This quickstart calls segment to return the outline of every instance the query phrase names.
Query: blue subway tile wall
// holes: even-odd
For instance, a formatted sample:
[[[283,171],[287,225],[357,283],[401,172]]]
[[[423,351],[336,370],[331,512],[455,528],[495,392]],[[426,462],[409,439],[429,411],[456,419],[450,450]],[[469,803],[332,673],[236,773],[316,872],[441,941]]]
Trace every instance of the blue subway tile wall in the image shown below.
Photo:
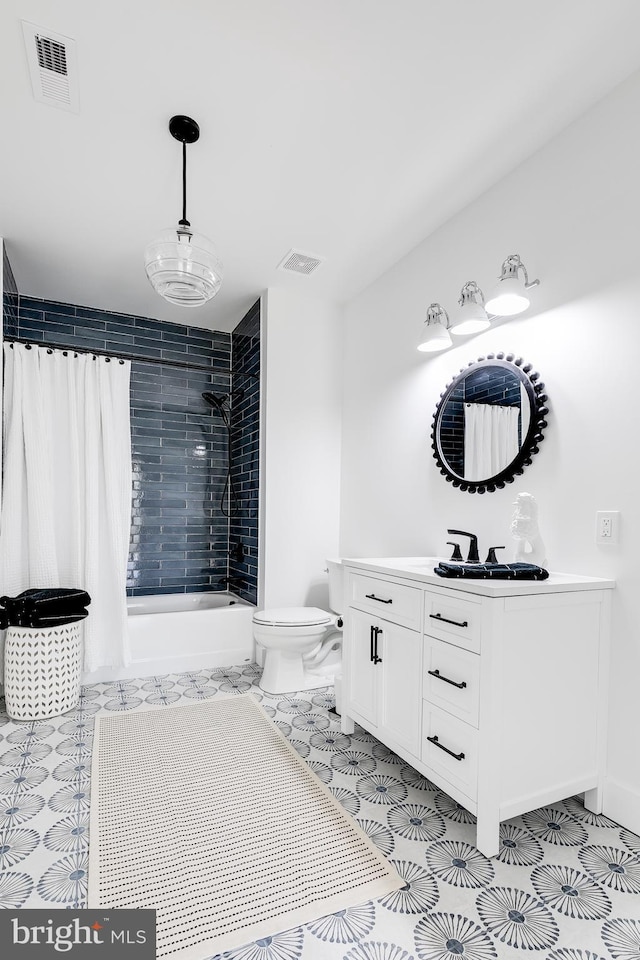
[[[201,395],[204,390],[228,394],[230,386],[231,334],[20,296],[17,325],[5,328],[5,334],[49,343],[134,357],[131,370],[131,419],[133,482],[131,538],[127,591],[129,595],[190,592],[223,589],[222,579],[228,575],[228,519],[221,514],[219,506],[227,471],[227,445]],[[144,360],[176,360],[200,365],[207,369],[184,369]]]
[[[252,603],[257,603],[258,561],[259,449],[260,403],[260,301],[257,301],[232,333],[231,344],[232,388],[234,392],[242,390],[242,397],[233,404],[231,421],[233,442],[232,477],[235,494],[235,508],[230,519],[229,546],[229,576],[235,583],[234,590]]]
[[[19,299],[18,290],[7,253],[6,244],[3,243],[3,260],[2,283],[3,310],[4,324],[8,332],[17,328]]]

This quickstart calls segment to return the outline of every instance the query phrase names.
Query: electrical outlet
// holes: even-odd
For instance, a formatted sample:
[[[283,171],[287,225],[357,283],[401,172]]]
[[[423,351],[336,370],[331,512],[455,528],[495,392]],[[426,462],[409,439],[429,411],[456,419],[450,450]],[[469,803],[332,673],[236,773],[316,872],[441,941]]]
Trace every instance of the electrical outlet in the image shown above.
[[[617,544],[619,541],[619,511],[598,511],[596,514],[596,544],[606,545],[607,544]]]

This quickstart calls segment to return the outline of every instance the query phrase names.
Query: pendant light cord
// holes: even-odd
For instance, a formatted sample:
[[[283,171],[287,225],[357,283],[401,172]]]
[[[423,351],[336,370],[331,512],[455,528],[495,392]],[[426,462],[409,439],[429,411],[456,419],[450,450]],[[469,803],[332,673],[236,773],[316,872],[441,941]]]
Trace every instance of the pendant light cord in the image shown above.
[[[182,176],[183,192],[183,209],[182,218],[180,221],[180,225],[189,227],[190,224],[186,216],[186,140],[183,140],[183,172]]]

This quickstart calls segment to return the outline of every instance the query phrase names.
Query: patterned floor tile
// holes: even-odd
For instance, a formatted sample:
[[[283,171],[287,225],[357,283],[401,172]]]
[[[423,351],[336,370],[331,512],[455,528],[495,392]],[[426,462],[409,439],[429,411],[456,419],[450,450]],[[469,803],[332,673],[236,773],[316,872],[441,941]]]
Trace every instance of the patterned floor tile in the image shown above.
[[[0,712],[0,907],[84,907],[87,887],[91,752],[96,714],[118,711],[148,710],[251,691],[305,761],[403,877],[405,885],[390,895],[228,952],[216,960],[495,960],[515,960],[525,955],[547,960],[640,960],[640,838],[604,816],[589,813],[576,796],[502,823],[500,854],[488,860],[475,848],[475,818],[371,735],[357,726],[353,736],[342,735],[331,688],[291,696],[270,696],[259,689],[260,669],[254,664],[84,687],[78,709],[52,721],[16,724]]]

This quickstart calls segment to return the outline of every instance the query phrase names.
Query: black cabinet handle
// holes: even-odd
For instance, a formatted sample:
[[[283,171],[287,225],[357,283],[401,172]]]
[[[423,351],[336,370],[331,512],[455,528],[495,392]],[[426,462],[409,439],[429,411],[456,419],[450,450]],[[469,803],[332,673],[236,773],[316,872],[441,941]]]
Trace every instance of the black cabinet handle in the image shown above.
[[[377,627],[373,627],[373,635],[374,643],[373,656],[373,660],[374,664],[382,663],[382,658],[378,656],[378,635],[382,633],[382,629],[376,626]]]
[[[468,621],[458,622],[444,617],[439,613],[434,614],[430,614],[429,617],[433,619],[460,627],[464,628],[468,627]]]
[[[464,682],[457,682],[450,679],[440,674],[439,670],[429,670],[428,674],[451,685],[460,689],[463,689],[467,687],[467,683],[463,681]]]
[[[367,599],[371,599],[385,604],[392,604],[393,600],[391,599],[383,599],[376,596],[372,593],[373,594],[365,595]]]
[[[465,758],[464,752],[457,754],[452,751],[448,748],[439,742],[438,736],[434,735],[433,737],[427,737],[427,740],[451,756],[456,760],[461,761]]]
[[[382,662],[382,658],[378,657],[378,650],[377,643],[379,634],[382,633],[382,629],[376,626],[372,625],[370,627],[370,661],[375,665]]]

